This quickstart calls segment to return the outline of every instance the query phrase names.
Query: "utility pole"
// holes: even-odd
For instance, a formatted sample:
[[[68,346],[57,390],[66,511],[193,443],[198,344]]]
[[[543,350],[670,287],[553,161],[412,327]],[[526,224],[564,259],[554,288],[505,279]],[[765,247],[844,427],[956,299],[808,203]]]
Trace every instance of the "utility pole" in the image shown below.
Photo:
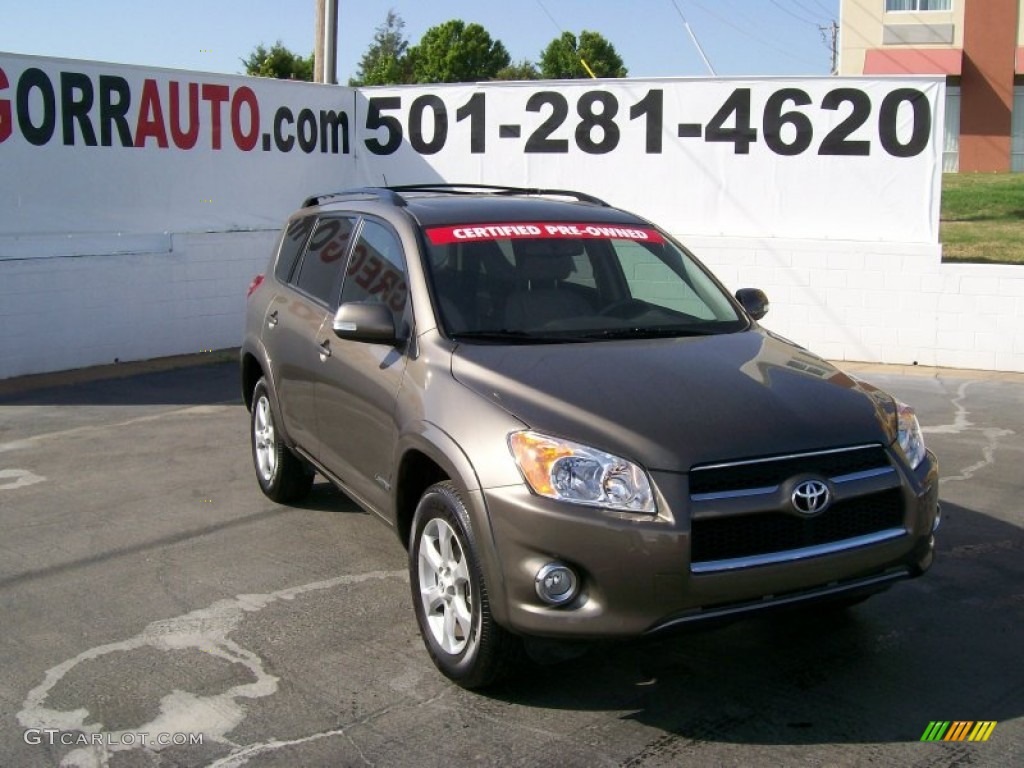
[[[314,54],[314,82],[327,83],[337,83],[337,45],[338,15],[338,0],[316,0]]]
[[[830,75],[838,75],[838,48],[839,26],[834,19],[828,26],[818,26],[823,42],[830,52]]]
[[[325,0],[314,0],[315,6],[314,52],[313,82],[323,82],[323,51],[324,32]]]

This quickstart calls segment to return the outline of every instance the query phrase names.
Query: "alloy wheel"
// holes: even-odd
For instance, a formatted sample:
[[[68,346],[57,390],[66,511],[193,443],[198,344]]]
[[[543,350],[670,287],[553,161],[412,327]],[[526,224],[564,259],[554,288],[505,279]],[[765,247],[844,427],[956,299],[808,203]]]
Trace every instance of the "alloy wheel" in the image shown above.
[[[454,529],[444,519],[434,518],[427,523],[421,534],[418,562],[420,594],[424,615],[434,640],[447,653],[456,655],[464,651],[471,638],[473,607],[471,576],[462,542]]]
[[[257,400],[253,422],[253,434],[257,467],[258,472],[265,483],[270,483],[274,477],[277,462],[276,439],[270,403],[267,396],[263,395]]]

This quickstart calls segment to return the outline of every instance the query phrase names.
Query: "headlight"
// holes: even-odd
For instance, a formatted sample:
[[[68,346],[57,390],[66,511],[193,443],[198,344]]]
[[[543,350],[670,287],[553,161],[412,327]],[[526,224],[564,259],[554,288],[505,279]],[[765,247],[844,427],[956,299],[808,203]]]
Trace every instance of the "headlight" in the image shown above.
[[[898,432],[898,443],[911,468],[916,469],[924,459],[926,451],[922,432],[914,411],[911,407],[901,402],[897,402]]]
[[[510,433],[509,445],[521,472],[532,490],[539,495],[561,501],[627,511],[654,514],[656,510],[650,483],[645,472],[637,465],[621,458],[580,444],[529,431]]]

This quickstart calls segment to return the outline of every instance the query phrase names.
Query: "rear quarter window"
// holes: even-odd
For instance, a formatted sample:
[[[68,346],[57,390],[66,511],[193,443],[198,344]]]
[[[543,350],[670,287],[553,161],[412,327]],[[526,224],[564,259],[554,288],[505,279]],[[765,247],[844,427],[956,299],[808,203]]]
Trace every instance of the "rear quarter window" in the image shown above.
[[[293,283],[303,292],[325,304],[329,304],[340,275],[355,223],[353,219],[341,217],[322,218],[309,240]]]
[[[315,223],[315,218],[311,216],[306,216],[289,222],[282,235],[274,273],[276,278],[282,282],[288,282],[291,276],[299,256]]]

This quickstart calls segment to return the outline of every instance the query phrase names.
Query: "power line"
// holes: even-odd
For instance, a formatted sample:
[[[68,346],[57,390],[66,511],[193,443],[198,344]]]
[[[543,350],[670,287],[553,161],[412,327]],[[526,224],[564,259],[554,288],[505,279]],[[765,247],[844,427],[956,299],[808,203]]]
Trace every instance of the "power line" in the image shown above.
[[[812,21],[804,17],[798,15],[779,3],[777,0],[770,0],[775,6],[790,16],[802,22],[813,26],[817,26],[817,22]]]
[[[816,23],[820,23],[821,19],[821,13],[807,6],[800,0],[792,0],[794,4],[811,17],[814,18]],[[827,20],[831,20],[831,15],[826,15]]]
[[[595,79],[598,77],[577,49],[576,54],[583,68],[589,76],[590,78]],[[536,0],[541,9],[548,17],[560,32],[564,35],[565,31],[558,23],[540,0]]]
[[[675,8],[700,55],[711,75],[715,77],[716,73],[692,29],[679,6],[675,0],[671,0],[672,4]]]
[[[810,60],[795,55],[790,51],[778,46],[771,42],[748,31],[737,25],[730,20],[711,10],[699,2],[691,2],[708,15],[716,19],[721,23],[735,30],[745,36],[765,47],[770,49],[786,57],[803,64],[807,64]]]
[[[835,14],[835,10],[828,8],[819,1],[821,0],[813,0],[813,2],[821,8],[828,18],[832,18]]]
[[[558,23],[552,15],[540,0],[536,0],[537,4],[558,30],[562,33],[565,31]]]

